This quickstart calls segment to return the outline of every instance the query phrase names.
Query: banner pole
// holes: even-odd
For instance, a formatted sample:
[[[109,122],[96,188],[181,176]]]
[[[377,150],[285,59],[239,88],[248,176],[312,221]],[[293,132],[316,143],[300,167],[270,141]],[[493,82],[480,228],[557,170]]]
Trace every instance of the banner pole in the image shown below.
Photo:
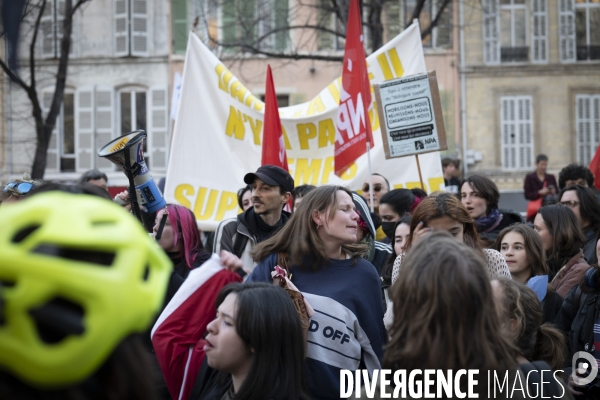
[[[370,199],[370,210],[373,214],[374,210],[373,190],[372,171],[371,165],[370,150],[370,142],[367,140],[366,144],[367,150],[368,165],[369,179],[369,185],[370,189],[369,193]]]
[[[423,180],[420,165],[418,154],[415,154],[416,161],[417,165],[418,172],[421,186],[421,189],[425,191],[424,183]]]

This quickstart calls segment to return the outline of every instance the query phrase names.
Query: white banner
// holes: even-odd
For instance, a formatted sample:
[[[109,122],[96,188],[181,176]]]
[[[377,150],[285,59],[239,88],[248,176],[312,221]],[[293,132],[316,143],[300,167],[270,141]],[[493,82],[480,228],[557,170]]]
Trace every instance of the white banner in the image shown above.
[[[221,220],[236,216],[240,210],[237,203],[237,190],[244,186],[243,178],[246,173],[255,171],[260,165],[264,103],[250,92],[215,56],[192,32],[188,42],[179,108],[173,135],[165,192],[167,202],[180,204],[193,210],[202,230],[213,231]],[[340,184],[355,190],[360,189],[368,174],[368,161],[365,153],[339,179],[334,173],[335,124],[337,116],[341,78],[338,78],[309,102],[279,109],[285,137],[289,169],[296,186],[303,184]],[[371,84],[426,71],[418,24],[414,24],[367,58],[369,76]],[[375,145],[371,152],[372,171],[386,177],[394,187],[420,187],[415,156],[385,160],[379,121],[374,106],[369,112]],[[428,193],[444,187],[439,152],[419,155],[423,180]]]

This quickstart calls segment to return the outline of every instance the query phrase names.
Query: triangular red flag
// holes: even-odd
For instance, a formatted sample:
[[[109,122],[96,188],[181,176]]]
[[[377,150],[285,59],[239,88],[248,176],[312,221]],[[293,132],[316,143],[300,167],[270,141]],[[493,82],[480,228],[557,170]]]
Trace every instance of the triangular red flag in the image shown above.
[[[342,76],[342,85],[336,126],[335,157],[335,174],[339,176],[359,157],[365,153],[367,142],[373,147],[373,140],[368,110],[371,104],[371,96],[363,42],[362,25],[360,17],[359,0],[351,0],[348,18]]]
[[[270,65],[267,66],[267,74],[265,96],[265,108],[263,128],[262,158],[261,165],[269,164],[277,166],[289,171],[288,166],[285,144],[280,120],[277,100]]]
[[[598,189],[600,189],[600,146],[598,146],[595,154],[589,165],[589,169],[592,173],[594,176],[594,186]]]

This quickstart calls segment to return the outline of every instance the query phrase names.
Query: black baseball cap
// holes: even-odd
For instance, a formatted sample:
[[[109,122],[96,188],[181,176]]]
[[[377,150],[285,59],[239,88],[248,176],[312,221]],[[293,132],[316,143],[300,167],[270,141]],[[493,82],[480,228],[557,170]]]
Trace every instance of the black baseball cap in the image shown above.
[[[287,192],[292,192],[294,188],[294,181],[290,174],[282,168],[272,165],[263,165],[254,173],[249,173],[245,175],[244,180],[245,183],[250,184],[254,183],[255,179],[257,178],[269,185],[274,186],[280,186]]]

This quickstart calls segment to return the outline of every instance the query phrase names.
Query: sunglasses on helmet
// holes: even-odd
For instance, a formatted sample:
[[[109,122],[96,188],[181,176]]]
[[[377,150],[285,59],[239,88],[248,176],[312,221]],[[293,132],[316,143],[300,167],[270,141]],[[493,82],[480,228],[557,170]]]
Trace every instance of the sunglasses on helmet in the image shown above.
[[[14,191],[18,194],[27,194],[34,186],[32,183],[28,182],[10,182],[4,187],[3,192],[6,193],[10,191]]]

